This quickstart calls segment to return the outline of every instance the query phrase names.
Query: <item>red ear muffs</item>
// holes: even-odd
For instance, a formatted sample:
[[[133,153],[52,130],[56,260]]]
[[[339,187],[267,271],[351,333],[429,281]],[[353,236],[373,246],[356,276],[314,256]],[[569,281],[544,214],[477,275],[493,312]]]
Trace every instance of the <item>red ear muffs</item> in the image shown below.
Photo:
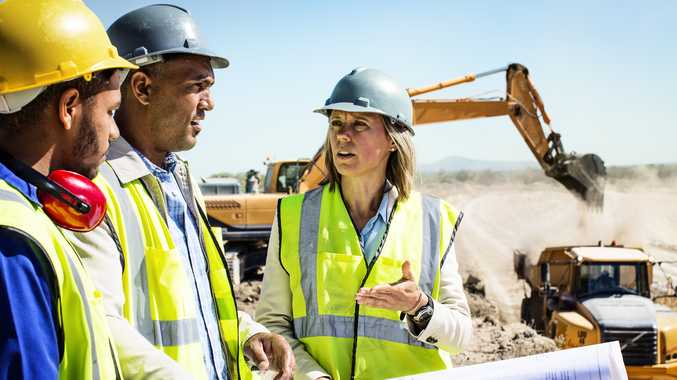
[[[43,209],[53,222],[61,227],[78,232],[87,232],[92,230],[100,224],[106,214],[106,200],[101,190],[90,180],[86,177],[77,173],[65,170],[54,170],[49,175],[49,181],[53,186],[38,186],[38,198],[43,205]]]
[[[106,214],[106,200],[101,190],[90,180],[86,177],[77,173],[65,170],[53,170],[47,178],[34,169],[4,152],[0,151],[0,161],[11,170],[14,174],[38,188],[38,197],[43,206],[43,209],[53,222],[59,226],[77,232],[87,232],[92,230],[100,224]]]

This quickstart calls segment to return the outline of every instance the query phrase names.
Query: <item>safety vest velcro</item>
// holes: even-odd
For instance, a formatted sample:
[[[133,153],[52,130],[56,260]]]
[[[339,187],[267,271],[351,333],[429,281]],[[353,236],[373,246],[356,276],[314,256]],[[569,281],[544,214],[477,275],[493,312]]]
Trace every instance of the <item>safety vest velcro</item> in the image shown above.
[[[280,203],[278,210],[281,236],[280,261],[290,277],[294,331],[312,357],[335,379],[382,379],[444,369],[451,366],[450,354],[417,339],[409,333],[398,311],[356,305],[355,296],[360,288],[395,282],[402,277],[402,264],[408,260],[419,287],[436,300],[439,296],[439,282],[440,270],[453,241],[457,225],[461,218],[450,205],[436,198],[414,193],[405,200],[398,200],[394,207],[381,244],[372,263],[366,263],[357,232],[346,208],[339,189],[332,191],[326,185],[304,194],[286,197]]]
[[[36,256],[48,275],[47,282],[52,283],[53,303],[56,317],[57,337],[62,338],[63,350],[59,368],[59,379],[81,379],[92,380],[121,378],[119,365],[105,318],[100,292],[96,291],[76,253],[59,229],[40,208],[34,205],[18,191],[4,181],[0,181],[0,227],[11,229],[27,237],[40,249],[36,252]]]
[[[187,274],[167,225],[141,178],[122,185],[108,162],[99,167],[100,174],[94,181],[103,191],[107,199],[108,215],[124,260],[123,285],[125,296],[123,315],[140,333],[174,360],[197,379],[206,379],[205,354],[202,349],[199,333],[197,309]],[[234,294],[224,257],[204,218],[197,216],[199,228],[203,237],[202,244],[207,256],[207,270],[218,316],[221,342],[229,357],[228,364],[231,377],[238,379],[251,379],[251,372],[246,363],[240,343],[237,311]],[[148,176],[158,190],[160,185],[154,177]]]

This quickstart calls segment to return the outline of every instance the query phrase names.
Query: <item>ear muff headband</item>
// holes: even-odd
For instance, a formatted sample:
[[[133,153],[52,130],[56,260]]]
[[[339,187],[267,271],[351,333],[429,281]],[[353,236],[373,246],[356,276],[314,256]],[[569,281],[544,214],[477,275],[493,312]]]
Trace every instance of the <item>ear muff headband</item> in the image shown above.
[[[0,161],[19,177],[32,184],[42,191],[45,191],[61,201],[81,214],[85,214],[89,212],[91,208],[89,204],[79,198],[62,186],[20,161],[3,152],[0,152]]]

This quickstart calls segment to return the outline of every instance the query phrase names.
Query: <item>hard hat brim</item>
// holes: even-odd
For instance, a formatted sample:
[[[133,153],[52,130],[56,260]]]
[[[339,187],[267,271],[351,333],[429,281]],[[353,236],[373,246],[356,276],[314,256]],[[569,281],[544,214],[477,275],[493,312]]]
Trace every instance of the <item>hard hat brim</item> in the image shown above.
[[[185,48],[174,48],[157,52],[153,52],[152,54],[136,57],[129,58],[132,62],[136,62],[139,66],[143,66],[145,62],[138,62],[144,58],[152,56],[160,56],[170,54],[185,54],[203,56],[210,58],[212,68],[216,69],[220,69],[227,68],[230,64],[228,60],[224,57],[218,55],[207,49]],[[154,63],[150,59],[148,63]]]
[[[347,112],[355,112],[370,113],[374,113],[382,115],[387,116],[382,110],[375,108],[371,107],[367,107],[347,102],[342,102],[338,103],[335,103],[328,105],[322,107],[314,110],[314,112],[323,114],[328,117],[329,111],[336,110]]]
[[[338,103],[335,103],[328,105],[322,107],[314,110],[313,112],[322,114],[329,117],[329,111],[336,110],[347,112],[351,112],[372,113],[378,114],[390,117],[388,114],[378,108],[362,106],[347,102],[342,102]],[[410,125],[400,122],[397,123],[403,126],[413,135],[415,134],[414,130]]]
[[[90,74],[110,69],[138,69],[138,66],[118,56],[105,59],[95,64],[71,75],[63,76],[59,76],[55,75],[51,76],[49,80],[41,80],[0,91],[0,95],[22,91],[68,81]]]

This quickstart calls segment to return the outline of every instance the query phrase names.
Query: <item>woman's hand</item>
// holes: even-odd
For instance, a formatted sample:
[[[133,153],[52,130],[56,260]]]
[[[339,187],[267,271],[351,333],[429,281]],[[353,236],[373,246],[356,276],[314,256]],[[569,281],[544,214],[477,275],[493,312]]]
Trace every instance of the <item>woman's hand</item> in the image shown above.
[[[372,288],[361,288],[355,298],[358,304],[372,307],[381,308],[412,313],[427,303],[427,298],[418,287],[414,280],[411,270],[409,261],[405,261],[402,266],[402,278],[395,283],[378,285]]]

